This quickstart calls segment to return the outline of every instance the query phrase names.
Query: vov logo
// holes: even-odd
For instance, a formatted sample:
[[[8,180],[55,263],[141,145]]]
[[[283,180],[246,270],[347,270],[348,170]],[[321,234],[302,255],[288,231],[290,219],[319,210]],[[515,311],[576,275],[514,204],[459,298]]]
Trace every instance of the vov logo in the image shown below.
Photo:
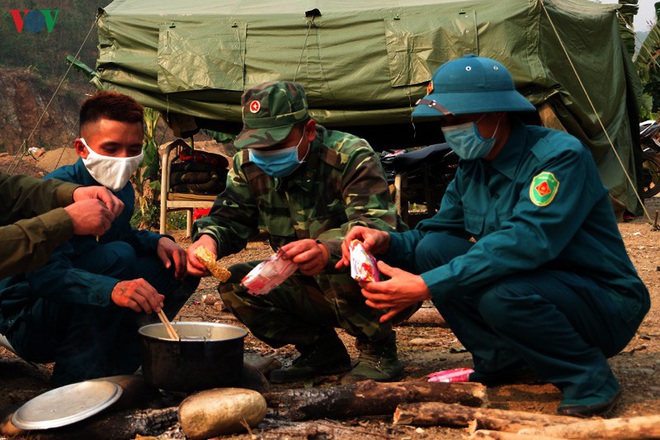
[[[46,29],[50,34],[52,31],[60,11],[59,9],[53,10],[48,9],[32,10],[22,10],[14,9],[9,11],[12,17],[18,32],[21,33],[24,29],[32,33],[39,33]]]

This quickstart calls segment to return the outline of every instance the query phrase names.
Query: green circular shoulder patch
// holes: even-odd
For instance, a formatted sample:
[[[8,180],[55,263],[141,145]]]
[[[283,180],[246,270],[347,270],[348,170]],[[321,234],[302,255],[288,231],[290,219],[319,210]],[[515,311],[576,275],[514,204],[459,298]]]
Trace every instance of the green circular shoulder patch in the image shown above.
[[[531,201],[538,206],[547,206],[552,202],[557,192],[560,183],[556,178],[553,173],[544,171],[533,178],[531,183],[529,192]]]

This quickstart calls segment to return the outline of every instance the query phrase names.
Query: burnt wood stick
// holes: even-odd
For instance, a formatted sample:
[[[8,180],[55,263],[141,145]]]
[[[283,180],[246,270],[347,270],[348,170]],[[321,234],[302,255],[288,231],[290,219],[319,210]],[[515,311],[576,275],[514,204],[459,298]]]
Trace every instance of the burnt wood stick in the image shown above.
[[[278,411],[280,415],[293,420],[300,420],[324,418],[343,418],[364,415],[379,415],[392,414],[398,405],[407,402],[418,402],[441,401],[481,407],[487,401],[486,387],[477,383],[445,383],[411,382],[380,383],[370,380],[352,384],[318,388],[292,389],[280,392],[264,393],[268,406]]]
[[[138,435],[156,437],[160,435],[178,422],[178,407],[170,407],[161,409],[156,409],[125,411],[110,414],[100,413],[89,419],[63,427],[39,431],[29,431],[29,438],[36,440],[84,440],[93,439],[118,440],[133,439]]]

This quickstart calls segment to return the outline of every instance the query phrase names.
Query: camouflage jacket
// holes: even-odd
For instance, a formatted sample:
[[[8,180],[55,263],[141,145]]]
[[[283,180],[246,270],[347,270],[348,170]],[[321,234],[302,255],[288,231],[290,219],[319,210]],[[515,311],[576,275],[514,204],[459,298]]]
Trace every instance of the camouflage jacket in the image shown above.
[[[397,214],[389,193],[387,181],[378,156],[365,140],[349,134],[317,126],[316,135],[304,163],[289,176],[282,178],[274,178],[268,175],[248,159],[248,150],[241,150],[234,156],[233,167],[228,174],[226,189],[216,200],[209,215],[195,222],[193,234],[194,241],[201,233],[213,236],[218,244],[218,258],[240,251],[244,248],[249,238],[264,230],[269,234],[270,243],[274,250],[287,243],[301,239],[311,238],[322,242],[330,251],[331,256],[328,268],[333,267],[341,255],[341,238],[352,226],[359,225],[390,231],[408,229]]]
[[[71,217],[61,208],[73,202],[73,193],[80,185],[55,181],[44,182],[39,179],[18,175],[11,176],[0,172],[0,244],[0,278],[33,269],[45,263],[52,252],[57,246],[73,237],[73,223]]]

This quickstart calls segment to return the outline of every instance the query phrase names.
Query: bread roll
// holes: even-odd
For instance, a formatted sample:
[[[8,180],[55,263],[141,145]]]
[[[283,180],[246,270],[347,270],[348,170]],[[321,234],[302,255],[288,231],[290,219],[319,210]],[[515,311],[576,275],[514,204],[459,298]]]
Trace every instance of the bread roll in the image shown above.
[[[231,272],[222,266],[216,261],[214,256],[208,249],[203,246],[200,246],[195,249],[194,253],[197,258],[204,264],[214,277],[215,277],[221,282],[225,282],[231,277]]]

